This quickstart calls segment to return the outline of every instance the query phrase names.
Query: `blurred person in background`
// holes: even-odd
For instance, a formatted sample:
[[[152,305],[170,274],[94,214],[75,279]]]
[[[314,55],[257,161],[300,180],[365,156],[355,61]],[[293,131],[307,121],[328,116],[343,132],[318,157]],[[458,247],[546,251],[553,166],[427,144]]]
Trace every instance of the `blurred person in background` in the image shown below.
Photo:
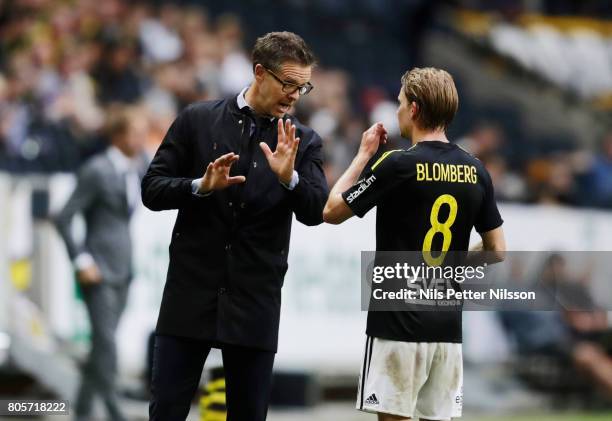
[[[599,153],[594,156],[589,170],[587,176],[587,181],[586,185],[589,190],[589,204],[596,206],[612,208],[612,132],[608,132],[601,141]]]
[[[536,286],[539,296],[547,300],[545,305],[553,311],[499,311],[498,316],[507,335],[515,345],[521,367],[529,375],[530,366],[539,365],[544,357],[555,368],[554,372],[572,379],[579,373],[584,374],[590,384],[596,384],[603,392],[608,399],[612,399],[612,332],[609,327],[607,314],[595,301],[590,289],[590,269],[593,262],[588,262],[587,269],[583,274],[572,274],[568,268],[568,263],[563,254],[556,252],[549,255],[542,264]],[[524,276],[517,276],[511,280],[517,287],[524,282]],[[556,386],[562,386],[560,380]]]
[[[252,54],[253,83],[228,99],[194,103],[183,110],[172,124],[160,146],[142,182],[142,202],[151,210],[179,209],[170,244],[170,261],[157,325],[153,356],[150,419],[164,421],[186,420],[210,348],[221,348],[226,379],[227,421],[264,421],[270,397],[273,364],[278,342],[281,290],[286,270],[292,214],[305,225],[320,225],[328,190],[322,167],[322,141],[318,134],[287,114],[296,101],[311,90],[310,78],[315,57],[301,37],[291,32],[272,32],[257,39]]]
[[[525,183],[522,177],[517,174],[509,168],[506,160],[503,155],[494,153],[480,158],[491,176],[493,184],[495,188],[496,197],[498,201],[520,201],[526,199],[527,191]]]
[[[111,110],[106,129],[111,145],[102,153],[93,157],[83,165],[78,174],[76,187],[63,209],[53,218],[75,267],[77,279],[89,317],[91,329],[91,350],[82,368],[81,382],[74,409],[76,420],[88,420],[92,415],[94,399],[97,395],[102,398],[109,416],[113,420],[125,420],[118,402],[116,381],[117,369],[117,354],[115,335],[120,318],[125,307],[132,275],[132,241],[130,237],[130,218],[139,201],[140,181],[148,163],[142,153],[142,145],[148,130],[146,118],[139,109],[119,106]],[[84,244],[78,244],[71,228],[73,218],[76,213],[82,214],[85,221],[86,234]]]
[[[549,205],[577,205],[579,199],[574,167],[570,155],[566,153],[557,152],[546,158],[539,158],[531,160],[527,166],[528,182],[533,196],[532,199],[535,203]]]
[[[468,256],[470,263],[497,263],[505,258],[505,239],[490,176],[479,160],[447,139],[446,132],[458,108],[458,96],[452,76],[444,70],[432,68],[414,68],[403,75],[398,100],[397,117],[401,135],[411,139],[413,146],[406,150],[392,150],[383,154],[370,168],[366,168],[382,144],[386,143],[387,133],[382,124],[375,124],[363,134],[359,151],[351,164],[332,189],[324,210],[324,221],[338,225],[354,215],[362,217],[376,205],[376,251],[422,251],[423,262],[430,266],[442,266],[447,250],[468,252],[470,233],[474,226],[483,241],[474,247]],[[445,420],[461,416],[463,398],[462,319],[461,308],[450,310],[391,311],[390,307],[374,309],[372,298],[367,323],[365,353],[358,386],[357,409],[378,414],[378,420]],[[442,243],[433,241],[438,233],[443,237]]]
[[[97,67],[93,70],[92,74],[98,87],[98,98],[101,103],[106,104],[117,102],[128,103],[134,103],[138,101],[142,95],[145,89],[145,77],[137,66],[138,62],[136,59],[136,42],[133,38],[114,33],[110,33],[103,42],[101,57]]]

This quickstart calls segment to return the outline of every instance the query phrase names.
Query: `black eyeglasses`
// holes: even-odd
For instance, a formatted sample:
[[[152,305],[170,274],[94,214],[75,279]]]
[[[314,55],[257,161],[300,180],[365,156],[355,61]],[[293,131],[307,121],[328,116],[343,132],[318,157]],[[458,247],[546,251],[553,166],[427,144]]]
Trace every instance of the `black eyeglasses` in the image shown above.
[[[310,82],[305,83],[307,84],[299,85],[284,81],[273,72],[269,69],[262,65],[267,72],[273,76],[275,80],[277,80],[282,86],[282,91],[288,94],[292,94],[297,91],[301,96],[306,95],[311,92],[314,87]]]

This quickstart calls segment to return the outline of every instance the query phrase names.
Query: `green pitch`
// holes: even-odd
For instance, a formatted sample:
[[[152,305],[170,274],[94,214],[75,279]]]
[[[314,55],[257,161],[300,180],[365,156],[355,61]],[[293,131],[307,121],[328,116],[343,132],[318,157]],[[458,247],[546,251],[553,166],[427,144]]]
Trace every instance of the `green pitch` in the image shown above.
[[[464,421],[608,421],[612,420],[612,412],[607,412],[605,413],[576,413],[560,414],[556,415],[552,414],[540,415],[517,415],[502,417],[497,417],[489,416],[479,417],[465,416],[460,419]]]

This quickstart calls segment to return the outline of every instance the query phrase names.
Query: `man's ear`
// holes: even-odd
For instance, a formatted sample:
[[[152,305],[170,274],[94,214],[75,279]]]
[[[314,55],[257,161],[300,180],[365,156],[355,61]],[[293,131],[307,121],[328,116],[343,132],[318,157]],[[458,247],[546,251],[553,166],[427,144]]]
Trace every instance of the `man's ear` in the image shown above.
[[[416,101],[412,101],[410,104],[411,117],[412,119],[416,119],[418,116],[419,111],[419,107]]]
[[[259,83],[263,79],[265,71],[265,68],[260,64],[256,64],[254,67],[254,77]]]

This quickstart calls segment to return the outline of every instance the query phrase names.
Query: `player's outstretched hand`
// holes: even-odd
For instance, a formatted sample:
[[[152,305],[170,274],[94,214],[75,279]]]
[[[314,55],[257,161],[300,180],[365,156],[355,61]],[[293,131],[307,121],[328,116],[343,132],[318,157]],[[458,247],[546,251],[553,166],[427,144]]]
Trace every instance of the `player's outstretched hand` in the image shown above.
[[[378,149],[380,144],[386,144],[387,140],[387,132],[382,123],[378,122],[373,125],[363,133],[361,142],[359,150],[359,154],[369,159],[375,155]]]
[[[289,119],[286,120],[278,119],[278,139],[276,149],[273,153],[266,143],[261,142],[260,146],[272,170],[277,176],[282,183],[289,184],[293,175],[295,159],[297,154],[300,139],[295,137],[296,131],[296,126],[291,124]]]
[[[203,193],[223,189],[231,185],[245,182],[246,178],[243,176],[230,176],[229,173],[231,167],[240,157],[232,152],[218,158],[213,162],[209,163],[200,185],[200,192]]]

